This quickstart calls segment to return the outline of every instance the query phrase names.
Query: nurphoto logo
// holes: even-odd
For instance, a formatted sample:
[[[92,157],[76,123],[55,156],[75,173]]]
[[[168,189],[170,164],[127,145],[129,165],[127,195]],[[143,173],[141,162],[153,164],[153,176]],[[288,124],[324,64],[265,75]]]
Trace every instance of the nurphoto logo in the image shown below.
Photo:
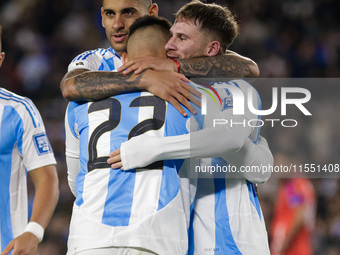
[[[280,116],[287,116],[287,106],[291,105],[305,116],[312,116],[312,113],[306,108],[305,104],[311,100],[311,92],[307,89],[299,87],[272,87],[271,106],[266,109],[258,109],[253,105],[257,105],[252,95],[254,88],[250,86],[245,94],[243,90],[236,86],[231,86],[227,83],[221,82],[215,82],[213,88],[217,90],[227,90],[232,96],[231,104],[233,115],[245,115],[246,111],[248,111],[255,115],[259,116],[259,118],[241,122],[232,122],[232,120],[222,119],[214,119],[212,126],[229,124],[230,125],[240,125],[254,127],[262,127],[266,123],[274,127],[278,121],[283,127],[294,127],[298,125],[298,120],[294,119],[288,119],[268,118],[268,116],[276,112],[280,107]],[[207,98],[213,94],[202,94],[202,115],[206,115],[208,113]]]

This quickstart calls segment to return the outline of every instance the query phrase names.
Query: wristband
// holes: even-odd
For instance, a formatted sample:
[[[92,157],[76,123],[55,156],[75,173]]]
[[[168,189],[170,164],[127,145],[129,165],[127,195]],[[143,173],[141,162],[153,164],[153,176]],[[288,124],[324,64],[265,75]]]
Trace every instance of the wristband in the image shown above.
[[[43,227],[39,224],[35,222],[29,222],[26,227],[24,231],[25,232],[29,232],[33,234],[39,239],[39,244],[42,241],[44,233],[44,231]]]
[[[177,66],[177,70],[179,74],[180,72],[180,66],[179,62],[175,59],[173,58],[169,58],[174,61]]]

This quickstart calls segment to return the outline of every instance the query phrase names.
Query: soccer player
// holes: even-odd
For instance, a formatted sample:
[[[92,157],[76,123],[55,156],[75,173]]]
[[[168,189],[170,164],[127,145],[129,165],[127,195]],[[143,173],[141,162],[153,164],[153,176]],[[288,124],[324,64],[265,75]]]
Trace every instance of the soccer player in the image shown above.
[[[264,182],[269,176],[249,176],[243,175],[244,178],[228,178],[228,173],[225,178],[198,178],[196,198],[191,219],[189,250],[189,254],[269,254],[268,239],[264,221],[259,202],[253,183],[247,181]],[[177,14],[175,23],[171,29],[172,37],[166,45],[169,57],[178,58],[209,56],[223,53],[233,40],[226,41],[223,36],[229,33],[216,32],[220,28],[227,30],[225,20],[231,15],[229,11],[217,5],[209,5],[198,2],[192,2],[182,7]],[[201,131],[176,137],[157,138],[144,135],[133,138],[129,141],[122,144],[121,150],[111,153],[108,163],[116,163],[111,166],[115,168],[122,165],[126,169],[143,166],[157,160],[172,158],[205,157],[218,156],[219,150],[214,150],[219,141],[228,137],[216,134],[216,136],[200,136],[200,141],[196,142],[198,133],[207,131],[206,129]],[[256,158],[254,151],[246,153],[243,148],[237,153],[227,155],[223,158],[239,167],[254,164],[260,165],[261,160],[267,164],[272,164],[272,157]],[[249,127],[242,129],[238,125],[230,128],[241,144],[247,136],[256,143],[260,130]],[[201,166],[225,166],[227,162],[220,158],[204,159]],[[224,84],[226,88],[239,87],[245,91],[244,84],[239,81]],[[232,107],[232,104],[226,105],[234,100],[230,98],[225,103],[223,107]],[[246,120],[257,118],[248,113],[244,116]],[[216,145],[209,146],[212,139]],[[232,114],[227,120],[235,118]],[[240,118],[237,123],[243,123]],[[248,155],[247,161],[243,156]],[[247,146],[251,146],[248,140]],[[119,162],[120,158],[124,162]],[[121,151],[121,155],[117,154]]]
[[[68,245],[68,254],[129,254],[135,252],[142,251],[146,254],[185,254],[187,250],[187,235],[188,225],[186,217],[187,213],[183,198],[186,194],[182,190],[189,189],[189,184],[186,188],[180,187],[178,175],[187,170],[187,164],[182,161],[166,160],[152,166],[151,170],[145,169],[135,169],[128,171],[122,171],[118,169],[112,169],[106,161],[111,150],[119,147],[121,143],[135,136],[145,133],[160,137],[184,133],[188,133],[188,126],[189,122],[193,123],[194,119],[184,117],[171,105],[147,92],[134,92],[91,103],[83,102],[70,102],[65,120],[66,136],[66,147],[70,186],[76,197],[73,210]],[[171,25],[163,19],[149,16],[137,20],[131,28],[130,36],[127,47],[128,55],[122,58],[132,59],[145,56],[166,57],[165,44],[170,37],[169,29]],[[229,111],[224,111],[219,107],[213,108],[220,117],[229,116]],[[221,129],[217,130],[223,137],[230,131]],[[218,144],[223,148],[227,147],[223,141]],[[202,124],[198,117],[196,127]],[[239,82],[239,86],[245,86],[245,82]]]
[[[271,254],[276,255],[295,255],[293,254],[309,255],[313,254],[311,235],[314,227],[316,210],[316,203],[315,192],[313,186],[309,180],[305,178],[285,178],[280,180],[280,186],[276,202],[271,229]]]
[[[107,37],[110,43],[111,47],[107,49],[98,49],[85,52],[77,56],[68,67],[68,72],[64,77],[61,83],[61,90],[64,97],[69,100],[98,100],[127,91],[132,91],[145,89],[157,96],[169,102],[184,115],[186,114],[181,104],[194,113],[196,112],[192,105],[186,100],[190,98],[190,92],[196,94],[194,89],[187,84],[188,80],[184,75],[177,73],[179,70],[188,77],[194,76],[203,77],[208,75],[211,77],[256,77],[259,73],[257,65],[251,60],[234,53],[232,54],[222,54],[213,58],[198,58],[187,60],[181,60],[175,61],[168,59],[161,61],[157,58],[153,64],[155,68],[161,68],[163,71],[148,70],[137,75],[131,73],[127,75],[111,72],[122,65],[121,54],[126,51],[126,44],[129,34],[129,28],[136,19],[144,15],[158,15],[158,6],[150,0],[103,0],[103,6],[101,10],[102,20],[102,24],[105,29]],[[196,66],[200,66],[197,68],[192,68]]]
[[[82,53],[71,62],[68,68],[68,72],[64,77],[61,83],[61,89],[64,97],[70,100],[99,100],[117,94],[124,92],[145,89],[157,96],[169,102],[185,116],[186,112],[178,102],[194,113],[197,111],[185,98],[191,98],[194,104],[199,105],[199,101],[195,97],[191,97],[189,91],[197,95],[196,90],[187,84],[188,80],[181,74],[177,73],[178,67],[173,60],[148,57],[148,60],[156,61],[151,63],[152,68],[157,68],[162,69],[157,71],[151,70],[146,70],[142,73],[138,75],[131,73],[124,75],[121,73],[112,72],[122,65],[121,56],[126,49],[126,44],[129,34],[129,28],[134,20],[144,15],[158,16],[158,6],[150,0],[104,0],[101,11],[102,17],[102,23],[111,46],[109,49],[98,49]],[[257,76],[259,72],[256,64],[250,59],[233,54],[220,54],[208,57],[204,56],[190,59],[177,59],[181,72],[188,76],[207,77],[250,77]],[[261,147],[258,146],[251,150],[243,149],[248,153],[265,153],[269,151],[264,140],[264,142]],[[142,64],[147,62],[144,57],[135,59],[128,63],[134,63],[138,60],[142,60]],[[132,70],[130,65],[127,70]]]
[[[128,90],[134,90],[140,88],[147,88],[147,86],[139,86],[143,83],[145,85],[157,84],[149,91],[157,90],[161,92],[174,91],[176,95],[184,94],[187,99],[191,96],[186,93],[192,89],[179,79],[185,80],[183,76],[178,75],[173,71],[178,71],[178,67],[174,60],[165,59],[161,62],[158,58],[156,64],[162,67],[166,66],[170,66],[172,71],[158,71],[148,70],[139,75],[131,74],[125,76],[111,72],[110,71],[121,65],[120,60],[120,55],[113,49],[117,46],[124,45],[130,20],[142,14],[156,14],[150,10],[156,10],[155,5],[148,1],[104,1],[102,10],[103,22],[107,35],[112,47],[107,50],[101,49],[84,53],[75,58],[69,67],[69,72],[64,78],[61,85],[64,96],[69,99],[87,99],[96,100],[107,97],[113,94]],[[189,60],[178,60],[181,72],[189,76],[208,74],[216,77],[221,75],[230,76],[240,76],[253,75],[257,71],[252,71],[254,67],[253,62],[238,56],[221,54],[221,55],[209,58],[196,58]],[[182,88],[180,93],[170,85],[176,80],[176,87]],[[203,69],[195,70],[191,66],[196,66],[198,62]],[[178,99],[187,108],[192,109],[184,100]],[[167,100],[176,106],[176,99],[171,101],[171,97]],[[157,82],[151,82],[154,77],[158,77]],[[168,99],[166,96],[158,95],[162,98]],[[231,72],[221,72],[224,70],[231,70]],[[183,115],[183,111],[180,106],[179,110]],[[248,154],[252,150],[245,150]],[[166,82],[168,85],[162,87]],[[228,67],[238,67],[235,69]],[[157,96],[157,91],[153,92]],[[257,151],[262,150],[257,147]],[[147,3],[142,6],[141,3]]]
[[[134,20],[144,15],[158,16],[158,6],[150,0],[104,0],[101,11],[102,17],[102,23],[111,46],[109,49],[98,49],[82,53],[71,62],[68,68],[68,72],[64,77],[61,83],[61,89],[65,98],[69,100],[99,100],[119,93],[143,89],[145,89],[157,96],[169,102],[182,114],[186,117],[186,111],[182,108],[181,104],[194,113],[196,112],[195,108],[185,99],[190,97],[194,104],[199,105],[197,98],[191,96],[190,92],[197,96],[196,90],[187,84],[188,80],[185,76],[177,73],[178,69],[187,76],[209,77],[257,77],[259,72],[256,64],[251,60],[234,53],[230,54],[219,54],[215,56],[186,59],[178,59],[175,61],[168,59],[153,58],[148,55],[148,60],[152,59],[151,64],[152,68],[157,68],[162,69],[157,71],[148,69],[138,75],[131,73],[124,75],[121,73],[111,72],[122,66],[121,56],[126,49],[126,44],[129,34],[129,28]],[[257,147],[254,149],[260,153],[268,150],[268,148]],[[142,64],[147,62],[144,57],[135,59],[128,63],[133,63],[137,60],[142,60]],[[132,70],[129,65],[128,70]],[[175,64],[178,62],[179,67]]]
[[[44,124],[38,111],[30,99],[15,94],[0,87],[0,170],[0,224],[1,228],[0,243],[0,247],[1,255],[5,255],[9,254],[16,255],[22,254],[35,255],[38,245],[42,240],[44,231],[50,220],[56,206],[59,194],[58,187],[58,180],[55,166],[56,162],[46,134]],[[29,223],[28,218],[27,185],[26,170],[32,179],[35,189],[32,214]],[[2,27],[0,24],[0,68],[4,60],[5,54],[2,50],[1,43]]]
[[[148,92],[133,92],[112,97],[95,102],[69,102],[65,119],[66,137],[66,153],[70,185],[71,189],[76,195],[72,216],[68,244],[68,254],[185,254],[188,248],[187,239],[187,227],[178,174],[183,164],[183,160],[173,160],[161,161],[147,169],[136,169],[129,171],[122,171],[118,169],[111,169],[107,161],[110,151],[119,147],[121,143],[133,137],[146,132],[156,136],[174,135],[188,133],[187,126],[189,119],[184,117],[171,105]],[[128,54],[123,56],[131,59],[147,55],[166,58],[166,52],[164,47],[170,36],[171,23],[164,19],[150,16],[145,16],[131,27],[130,35],[127,46]]]

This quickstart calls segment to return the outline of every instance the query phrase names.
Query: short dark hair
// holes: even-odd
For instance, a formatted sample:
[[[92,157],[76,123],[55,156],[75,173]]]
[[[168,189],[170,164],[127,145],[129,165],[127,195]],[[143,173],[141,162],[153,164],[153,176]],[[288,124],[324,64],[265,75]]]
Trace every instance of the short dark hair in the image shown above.
[[[165,33],[169,35],[169,39],[171,36],[170,29],[172,25],[172,23],[168,20],[164,18],[154,16],[146,15],[144,16],[139,18],[130,26],[129,35],[129,39],[134,32],[135,34],[135,31],[141,28],[143,28],[151,26],[157,26],[161,28]]]
[[[147,8],[151,6],[152,4],[152,0],[138,0],[140,3],[141,4],[145,6]]]
[[[214,4],[208,4],[195,0],[183,6],[176,14],[176,20],[183,18],[187,20],[191,20],[203,30],[216,36],[221,46],[222,51],[225,51],[232,43],[236,37],[238,33],[238,26],[235,17],[229,9],[220,5]]]
[[[152,4],[152,0],[135,0],[137,1],[141,4],[145,6],[147,8],[151,6]],[[104,4],[104,0],[102,0],[102,6]]]

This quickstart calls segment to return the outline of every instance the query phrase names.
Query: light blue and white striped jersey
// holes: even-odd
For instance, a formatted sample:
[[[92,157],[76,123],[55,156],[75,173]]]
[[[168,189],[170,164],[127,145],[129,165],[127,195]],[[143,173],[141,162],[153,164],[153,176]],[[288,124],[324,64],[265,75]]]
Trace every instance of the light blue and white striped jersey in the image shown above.
[[[0,171],[0,224],[1,228],[0,243],[0,252],[4,249],[12,239],[23,233],[28,221],[27,188],[26,178],[27,174],[25,170],[30,171],[38,168],[56,163],[50,144],[46,135],[44,124],[38,111],[30,99],[15,94],[5,89],[0,88]]]
[[[243,178],[228,178],[228,175],[214,174],[215,178],[212,178],[209,172],[206,176],[202,175],[198,175],[196,196],[190,221],[189,240],[189,254],[211,254],[248,255],[269,254],[268,238],[260,205],[255,189],[254,184]],[[256,90],[248,83],[242,80],[239,80],[222,83],[215,83],[213,86],[217,91],[221,98],[223,109],[228,109],[232,110],[235,105],[235,100],[229,90],[234,88],[241,90],[247,103],[247,94],[252,93],[253,103],[254,109],[261,109],[261,101]],[[260,116],[253,114],[245,104],[245,116],[247,120],[251,120],[252,132],[249,138],[256,143],[258,139],[261,125],[255,123]],[[201,160],[201,166],[215,166],[215,168],[227,166],[228,162],[221,158],[207,158]],[[246,120],[244,124],[249,125]]]
[[[177,173],[183,161],[165,161],[151,167],[164,170],[146,171],[140,170],[123,172],[119,170],[113,170],[104,162],[111,151],[120,147],[120,143],[133,136],[146,132],[164,136],[171,134],[182,134],[187,132],[185,124],[186,120],[172,107],[148,93],[132,93],[95,103],[89,103],[78,106],[75,102],[70,103],[65,121],[66,131],[66,154],[71,157],[80,157],[80,171],[76,181],[77,195],[72,216],[68,246],[68,254],[72,254],[76,251],[92,248],[112,246],[130,246],[141,247],[165,254],[184,254],[187,250],[187,233],[182,201],[179,192],[179,181]],[[122,65],[121,58],[113,48],[92,50],[79,55],[69,64],[68,71],[83,69],[106,71],[113,71]],[[176,120],[178,117],[184,125],[171,123],[168,119]],[[96,147],[97,142],[102,146]],[[172,227],[176,232],[171,231]]]
[[[68,67],[68,72],[76,69],[88,69],[94,71],[112,71],[118,69],[122,65],[122,61],[120,56],[116,53],[114,49],[110,47],[111,48],[105,49],[100,48],[93,50],[87,51],[79,55],[72,60]]]
[[[198,187],[198,193],[195,205],[195,210],[192,215],[191,221],[190,238],[190,254],[267,254],[268,246],[267,235],[262,214],[253,184],[248,182],[244,179],[223,179],[225,183],[220,179],[216,177],[216,185],[214,179],[208,179],[203,184],[199,178]],[[111,71],[121,66],[121,60],[118,54],[111,48],[106,50],[100,49],[86,52],[76,57],[69,66],[69,71],[79,68],[83,68],[91,70],[96,70]],[[222,94],[224,108],[232,106],[233,101],[228,92],[219,90]],[[220,159],[207,159],[202,164],[212,165],[221,164],[228,164]],[[193,198],[188,198],[184,194],[185,208],[186,213],[189,205]],[[237,81],[234,83],[228,83],[234,86],[243,88],[245,81]],[[258,139],[259,130],[254,129],[252,133],[252,138],[254,142]],[[187,186],[188,182],[183,178],[181,178],[181,185]],[[103,238],[103,242],[98,244],[98,248],[110,240]],[[80,216],[78,221],[73,220],[74,224],[82,225]],[[244,216],[243,211],[248,212],[248,217],[240,217]],[[236,207],[237,203],[242,204],[242,211],[240,207]],[[95,229],[99,227],[95,224],[90,229]],[[85,242],[84,245],[93,246],[89,245],[92,241]],[[253,100],[259,104],[261,100]],[[228,224],[220,224],[221,220]],[[228,234],[220,235],[221,231]],[[252,115],[247,118],[255,118]],[[212,212],[210,208],[215,208]],[[233,190],[232,187],[238,187]],[[185,176],[185,172],[181,171]],[[253,232],[258,229],[255,234]],[[229,215],[236,215],[232,217]],[[239,223],[240,228],[237,227]],[[200,120],[202,122],[204,118]]]
[[[167,160],[153,164],[147,169],[141,169],[125,171],[118,169],[111,169],[110,165],[106,163],[110,152],[119,148],[121,144],[130,138],[147,132],[150,135],[162,137],[189,133],[187,128],[189,117],[185,118],[171,105],[147,92],[136,92],[122,95],[118,95],[102,101],[86,103],[70,102],[65,120],[66,136],[66,153],[68,157],[79,158],[80,168],[76,181],[76,195],[70,228],[68,247],[68,254],[73,254],[77,251],[102,247],[118,246],[123,247],[141,247],[160,254],[185,254],[188,248],[187,233],[187,227],[178,174],[184,160]]]

